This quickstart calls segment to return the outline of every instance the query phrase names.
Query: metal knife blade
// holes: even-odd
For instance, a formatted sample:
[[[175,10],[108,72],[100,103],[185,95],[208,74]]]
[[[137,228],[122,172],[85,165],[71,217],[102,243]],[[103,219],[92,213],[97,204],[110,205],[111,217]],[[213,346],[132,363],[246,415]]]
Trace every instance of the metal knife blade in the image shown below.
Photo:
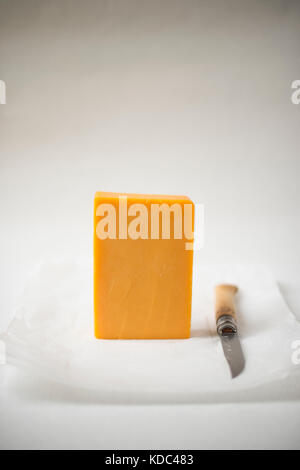
[[[233,285],[222,285],[216,286],[216,316],[217,332],[220,337],[225,357],[229,365],[232,378],[236,377],[244,370],[245,364],[245,360],[238,334],[234,301],[234,296],[238,289]]]
[[[245,360],[244,356],[239,339],[237,332],[232,334],[220,335],[222,345],[225,357],[229,365],[231,373],[232,379],[236,377],[244,370],[245,364]]]

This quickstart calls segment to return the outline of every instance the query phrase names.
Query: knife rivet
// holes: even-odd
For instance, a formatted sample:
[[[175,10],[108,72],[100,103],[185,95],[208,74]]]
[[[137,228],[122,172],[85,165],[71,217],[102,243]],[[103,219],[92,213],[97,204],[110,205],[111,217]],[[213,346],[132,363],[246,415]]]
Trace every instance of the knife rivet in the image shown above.
[[[217,324],[217,330],[218,334],[223,336],[228,335],[236,334],[237,332],[237,326],[235,320],[232,316],[228,315],[223,315],[218,319]]]

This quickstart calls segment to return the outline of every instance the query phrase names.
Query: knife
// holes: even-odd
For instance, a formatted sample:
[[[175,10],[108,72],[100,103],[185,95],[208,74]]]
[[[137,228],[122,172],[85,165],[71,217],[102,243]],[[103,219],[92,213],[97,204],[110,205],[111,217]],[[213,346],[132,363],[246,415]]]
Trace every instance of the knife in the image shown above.
[[[237,321],[236,310],[234,300],[235,295],[238,290],[236,286],[228,284],[224,284],[215,286],[215,293],[216,299],[215,308],[217,332],[221,340],[222,345],[225,357],[229,365],[231,373],[232,379],[238,376],[243,370],[245,366],[245,360],[239,339],[237,325]]]

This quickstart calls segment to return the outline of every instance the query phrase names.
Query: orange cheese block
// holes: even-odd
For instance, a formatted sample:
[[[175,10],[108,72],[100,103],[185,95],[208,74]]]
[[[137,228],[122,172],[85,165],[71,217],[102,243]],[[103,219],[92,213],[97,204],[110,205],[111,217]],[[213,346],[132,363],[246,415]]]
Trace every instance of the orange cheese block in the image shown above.
[[[193,253],[194,205],[188,197],[179,196],[146,195],[97,192],[95,196],[94,213],[94,305],[95,337],[101,339],[159,339],[186,338],[190,337]]]

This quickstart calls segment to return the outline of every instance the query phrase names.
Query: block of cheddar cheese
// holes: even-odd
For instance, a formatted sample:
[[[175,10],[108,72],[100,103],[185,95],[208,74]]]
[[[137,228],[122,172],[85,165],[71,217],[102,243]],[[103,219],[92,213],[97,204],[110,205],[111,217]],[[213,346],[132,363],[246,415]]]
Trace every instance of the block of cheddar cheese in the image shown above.
[[[171,339],[188,338],[190,334],[192,290],[194,207],[192,201],[186,196],[145,195],[97,192],[94,201],[94,317],[95,337],[101,339]]]

